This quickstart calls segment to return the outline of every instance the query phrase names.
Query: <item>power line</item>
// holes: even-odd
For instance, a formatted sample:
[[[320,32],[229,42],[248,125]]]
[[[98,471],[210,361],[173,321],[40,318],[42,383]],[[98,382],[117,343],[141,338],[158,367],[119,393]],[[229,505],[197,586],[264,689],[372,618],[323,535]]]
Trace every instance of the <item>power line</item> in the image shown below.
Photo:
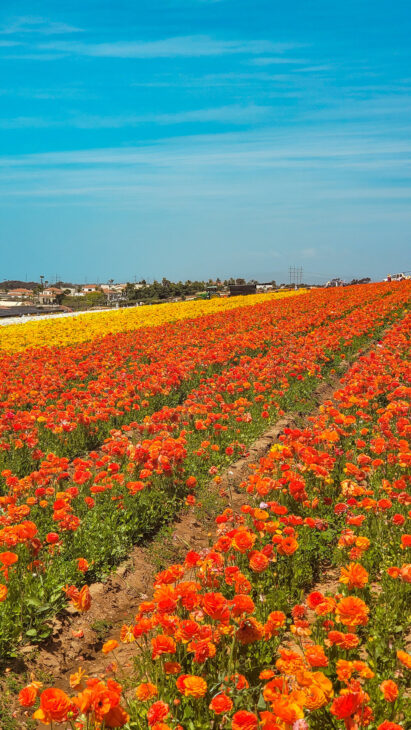
[[[302,266],[296,267],[295,265],[289,267],[289,273],[290,285],[294,284],[294,285],[298,286],[301,285],[302,281],[303,268]]]

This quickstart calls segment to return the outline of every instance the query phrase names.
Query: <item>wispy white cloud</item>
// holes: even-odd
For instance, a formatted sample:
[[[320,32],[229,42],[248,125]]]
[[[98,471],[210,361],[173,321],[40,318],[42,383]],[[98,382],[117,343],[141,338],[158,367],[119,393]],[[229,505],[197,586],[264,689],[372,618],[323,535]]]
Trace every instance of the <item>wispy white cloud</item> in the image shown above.
[[[64,86],[64,87],[39,88],[31,87],[0,88],[0,96],[15,97],[24,99],[47,100],[93,100],[100,98],[99,94],[91,92],[89,89],[85,88]]]
[[[305,119],[335,121],[352,121],[357,120],[367,122],[381,118],[386,117],[394,118],[397,126],[402,114],[407,119],[411,113],[411,98],[405,94],[395,94],[385,93],[367,98],[355,98],[355,90],[354,92],[354,98],[333,99],[323,103],[320,109],[308,111],[304,116]]]
[[[306,59],[301,59],[289,57],[279,56],[263,56],[261,57],[253,58],[249,60],[250,64],[258,66],[265,66],[274,65],[281,64],[279,65],[290,64],[297,64],[301,65],[307,63]]]
[[[162,40],[140,41],[121,41],[101,43],[84,43],[73,41],[56,41],[37,44],[36,48],[40,51],[58,51],[73,55],[93,57],[128,58],[160,58],[218,56],[232,54],[244,54],[257,55],[267,53],[284,53],[295,48],[299,44],[287,43],[275,43],[263,40],[221,40],[202,35],[168,37]]]
[[[161,168],[176,165],[209,167],[226,166],[252,168],[265,168],[307,166],[314,169],[316,165],[327,165],[358,169],[359,165],[365,170],[385,169],[400,165],[407,169],[408,159],[411,154],[410,128],[403,130],[404,139],[395,139],[366,135],[360,128],[357,135],[352,129],[344,135],[338,127],[325,132],[312,130],[308,136],[301,133],[269,129],[259,132],[255,131],[171,137],[134,146],[38,153],[0,157],[0,167],[26,167],[109,166],[126,166],[151,165]]]
[[[168,74],[159,76],[152,79],[143,79],[131,82],[131,87],[166,88],[172,87],[179,88],[206,88],[245,86],[254,86],[256,82],[260,82],[270,84],[273,82],[295,79],[288,74],[272,74],[257,70],[250,72],[238,72],[218,73],[199,75],[180,75]],[[294,97],[302,95],[302,90],[290,89],[284,90],[276,88],[275,91],[269,90],[270,99],[274,96],[289,97]]]
[[[34,16],[22,16],[13,20],[7,25],[0,28],[0,34],[9,35],[29,34],[52,35],[61,35],[81,32],[80,28],[72,26],[63,22],[56,22],[45,18]]]
[[[260,121],[268,116],[271,112],[269,107],[253,105],[244,106],[238,105],[226,106],[168,113],[153,113],[137,115],[102,116],[88,114],[76,115],[60,120],[47,117],[20,117],[0,119],[0,129],[63,128],[69,127],[80,129],[109,129],[131,127],[143,124],[171,125],[193,123],[227,123],[239,125]]]
[[[306,248],[302,249],[300,253],[303,258],[306,258],[310,259],[314,258],[318,255],[318,251],[317,249],[313,247],[308,247],[310,248]]]
[[[64,54],[58,53],[46,53],[42,54],[34,53],[10,53],[1,57],[5,60],[38,61],[53,61],[62,59],[66,57]]]
[[[15,47],[21,45],[21,43],[17,41],[1,40],[0,41],[0,48],[6,48]]]

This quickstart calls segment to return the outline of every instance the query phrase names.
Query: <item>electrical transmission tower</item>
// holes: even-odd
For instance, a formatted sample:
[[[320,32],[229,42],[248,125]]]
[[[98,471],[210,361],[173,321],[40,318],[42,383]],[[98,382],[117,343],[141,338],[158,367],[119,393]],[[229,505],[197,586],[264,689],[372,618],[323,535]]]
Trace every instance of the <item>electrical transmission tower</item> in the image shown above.
[[[289,267],[289,273],[290,285],[294,285],[297,286],[301,285],[302,282],[303,266],[297,267],[295,265]]]

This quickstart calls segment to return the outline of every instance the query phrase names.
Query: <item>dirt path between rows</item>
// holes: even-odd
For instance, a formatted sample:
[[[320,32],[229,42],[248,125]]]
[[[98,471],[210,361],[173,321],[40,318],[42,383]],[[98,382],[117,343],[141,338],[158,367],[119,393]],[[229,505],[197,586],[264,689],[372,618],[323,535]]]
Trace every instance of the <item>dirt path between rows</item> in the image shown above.
[[[33,650],[33,646],[24,647],[22,651],[25,669],[35,673],[38,668],[54,675],[57,686],[67,689],[69,675],[81,665],[90,676],[104,671],[109,662],[100,650],[105,636],[99,640],[92,626],[103,621],[110,630],[106,633],[115,638],[124,623],[132,623],[140,602],[151,597],[153,590],[153,579],[158,569],[153,563],[152,542],[144,547],[134,547],[128,558],[108,577],[107,582],[91,584],[90,589],[92,600],[91,608],[86,614],[80,615],[69,607],[53,620],[53,635],[44,645]],[[227,494],[228,503],[236,511],[247,501],[246,495],[238,486],[250,475],[250,465],[258,463],[278,440],[286,427],[296,427],[297,413],[290,413],[280,419],[271,427],[248,449],[247,453],[226,469],[221,476],[221,482],[218,487],[212,480],[208,488],[217,495],[222,491]],[[208,546],[215,533],[214,515],[204,515],[200,522],[192,507],[178,516],[171,526],[172,561],[179,562],[189,549],[198,551]],[[312,396],[317,406],[309,415],[313,414],[332,394],[347,366],[343,361],[340,372],[327,381],[320,383]],[[133,645],[121,644],[116,651],[116,657],[121,663],[126,662],[136,653]],[[81,637],[75,635],[80,632],[84,633]],[[168,544],[167,556],[170,548]]]
[[[82,616],[69,606],[55,618],[52,624],[53,634],[47,642],[39,647],[27,646],[23,647],[20,658],[9,665],[15,674],[31,673],[36,679],[70,692],[69,676],[81,666],[89,677],[103,675],[114,657],[102,655],[101,648],[106,638],[118,638],[122,624],[132,624],[139,604],[153,595],[153,579],[159,568],[155,558],[155,550],[162,552],[162,544],[155,539],[143,547],[136,546],[125,561],[104,582],[90,585],[92,601],[90,610]],[[257,463],[279,439],[285,428],[301,426],[301,414],[296,410],[281,418],[271,427],[249,448],[248,452],[225,470],[218,486],[211,480],[209,490],[217,497],[223,490],[227,495],[227,504],[237,511],[247,500],[247,495],[238,486],[250,475],[250,465]],[[200,520],[191,506],[179,515],[169,527],[167,542],[166,560],[168,564],[182,560],[189,549],[197,551],[209,546],[215,534],[215,515],[204,512]],[[335,374],[319,384],[312,396],[316,405],[311,412],[303,417],[303,421],[315,414],[323,403],[330,399],[349,363],[344,360]],[[115,653],[115,659],[125,672],[130,669],[136,650],[134,644],[120,643]],[[25,721],[31,714],[20,709],[16,701],[16,710],[13,715],[18,723],[15,727],[23,730],[28,727]]]

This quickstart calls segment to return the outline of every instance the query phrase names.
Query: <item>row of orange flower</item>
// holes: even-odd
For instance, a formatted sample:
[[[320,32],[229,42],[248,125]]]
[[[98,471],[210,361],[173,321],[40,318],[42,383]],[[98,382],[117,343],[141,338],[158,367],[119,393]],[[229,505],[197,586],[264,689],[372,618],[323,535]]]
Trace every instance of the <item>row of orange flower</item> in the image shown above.
[[[404,699],[411,656],[404,650],[404,617],[409,599],[411,567],[407,562],[411,541],[407,531],[410,497],[407,488],[411,455],[408,444],[411,428],[408,414],[410,369],[408,359],[411,315],[394,325],[370,354],[361,357],[342,380],[342,384],[306,429],[286,429],[280,442],[242,484],[250,500],[237,515],[229,507],[217,518],[218,536],[212,547],[199,554],[189,550],[184,561],[157,574],[152,600],[142,603],[132,625],[124,625],[118,639],[111,639],[102,647],[109,660],[106,678],[86,678],[80,668],[70,681],[77,693],[72,697],[54,688],[43,691],[35,682],[21,692],[22,707],[32,707],[40,699],[34,717],[46,723],[61,722],[72,728],[119,727],[183,730],[224,727],[234,730],[300,730],[324,728],[396,730],[408,727]],[[124,691],[119,683],[122,668],[115,665],[118,641],[136,645],[135,689]],[[339,567],[338,584],[333,590],[314,583],[327,563]],[[73,586],[66,588],[68,597],[80,611],[87,610],[90,601],[87,585],[80,591]]]
[[[321,334],[321,327],[331,320],[337,321],[356,307],[361,306],[364,296],[364,287],[349,290],[323,291],[288,299],[269,301],[250,307],[207,315],[199,318],[104,337],[93,341],[62,348],[48,347],[16,353],[0,354],[0,464],[23,476],[36,467],[47,451],[55,451],[61,455],[73,457],[89,449],[108,435],[110,428],[141,418],[157,409],[161,401],[168,403],[171,392],[182,387],[201,372],[211,368],[217,371],[228,359],[248,352],[254,357],[290,342],[301,333],[313,332],[312,345]],[[404,300],[405,288],[378,284],[366,289],[365,303],[379,302],[381,297],[391,293],[390,299]],[[339,332],[336,328],[330,347],[339,346]]]
[[[241,433],[251,440],[271,413],[276,414],[283,398],[294,381],[304,384],[304,376],[320,377],[333,348],[336,354],[351,346],[354,331],[358,337],[365,335],[388,316],[394,316],[407,294],[406,288],[398,288],[395,293],[350,310],[347,316],[337,320],[333,318],[327,323],[271,349],[256,359],[244,354],[237,364],[229,362],[218,374],[203,378],[199,386],[191,390],[181,405],[163,408],[152,415],[112,433],[100,452],[91,452],[87,458],[77,458],[71,465],[67,458],[50,454],[37,470],[21,479],[9,472],[3,472],[8,491],[0,500],[1,542],[20,558],[8,573],[1,589],[0,624],[4,647],[26,637],[38,639],[49,632],[43,621],[61,605],[61,585],[67,582],[79,581],[84,571],[91,580],[99,568],[104,569],[116,554],[121,557],[135,536],[152,529],[156,522],[199,481],[218,475],[219,467],[246,448],[238,439]],[[309,316],[319,321],[316,313]],[[165,492],[169,500],[161,499]]]

